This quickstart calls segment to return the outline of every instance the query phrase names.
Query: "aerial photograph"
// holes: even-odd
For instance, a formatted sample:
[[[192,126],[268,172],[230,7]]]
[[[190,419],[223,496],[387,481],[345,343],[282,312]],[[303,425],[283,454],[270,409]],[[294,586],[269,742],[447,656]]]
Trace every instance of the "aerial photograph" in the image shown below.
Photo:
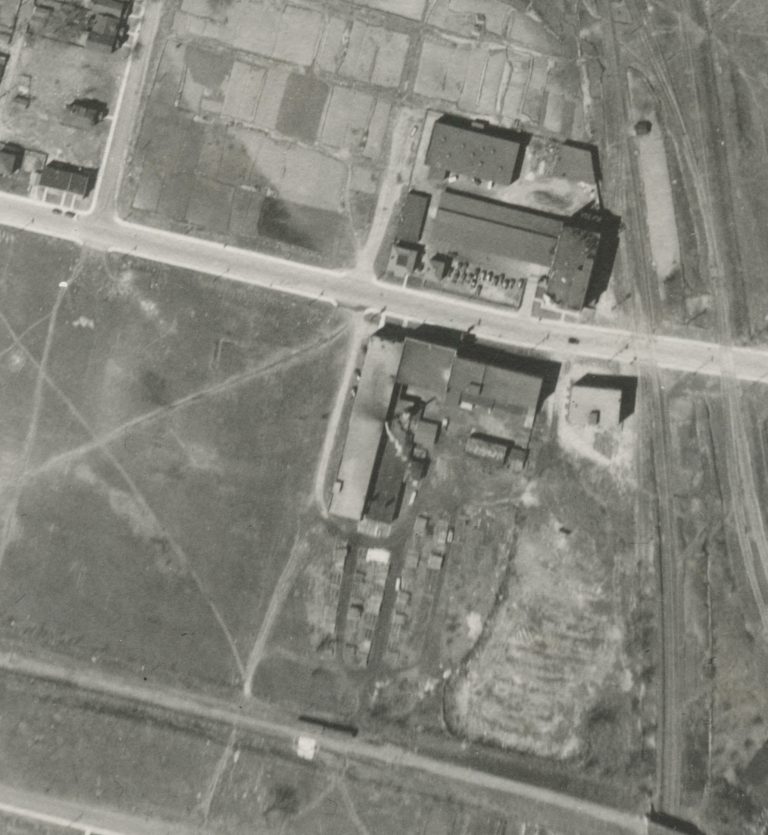
[[[768,0],[0,0],[0,835],[768,835],[768,24]]]

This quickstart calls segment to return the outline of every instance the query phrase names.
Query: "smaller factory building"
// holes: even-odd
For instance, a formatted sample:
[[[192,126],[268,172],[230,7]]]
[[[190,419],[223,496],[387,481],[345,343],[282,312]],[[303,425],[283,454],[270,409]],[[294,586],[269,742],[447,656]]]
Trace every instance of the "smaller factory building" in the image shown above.
[[[387,271],[392,278],[406,282],[412,279],[423,286],[519,308],[531,283],[540,284],[553,303],[567,310],[579,311],[599,294],[610,273],[613,216],[599,208],[596,150],[590,146],[571,142],[564,143],[446,114],[435,121],[424,158],[429,174],[421,189],[409,191],[399,217]],[[532,187],[528,179],[535,176],[562,181],[586,191],[588,198],[565,203],[562,215],[521,204]]]
[[[390,525],[399,515],[408,483],[416,484],[426,475],[433,452],[445,431],[462,441],[466,453],[519,469],[524,464],[542,389],[541,378],[508,368],[502,356],[493,362],[482,361],[455,348],[398,334],[372,336],[354,404],[330,509],[334,515],[353,520],[367,519]]]
[[[570,424],[578,428],[613,429],[620,427],[623,422],[634,410],[637,380],[633,377],[593,374],[588,374],[571,385],[567,410],[567,419]]]
[[[465,177],[478,184],[493,186],[508,186],[518,178],[522,164],[527,135],[494,126],[478,121],[472,121],[445,114],[434,125],[425,159],[433,179],[440,180],[449,177]]]

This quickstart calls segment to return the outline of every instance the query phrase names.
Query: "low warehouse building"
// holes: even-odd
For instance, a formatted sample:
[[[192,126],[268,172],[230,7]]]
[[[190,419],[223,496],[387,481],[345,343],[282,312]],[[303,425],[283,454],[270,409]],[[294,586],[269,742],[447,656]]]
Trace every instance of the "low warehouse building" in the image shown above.
[[[464,176],[479,182],[504,186],[511,184],[519,175],[525,141],[525,136],[512,131],[492,126],[482,122],[472,121],[453,116],[447,115],[440,118],[434,125],[425,160],[434,178],[441,179],[450,174]]]

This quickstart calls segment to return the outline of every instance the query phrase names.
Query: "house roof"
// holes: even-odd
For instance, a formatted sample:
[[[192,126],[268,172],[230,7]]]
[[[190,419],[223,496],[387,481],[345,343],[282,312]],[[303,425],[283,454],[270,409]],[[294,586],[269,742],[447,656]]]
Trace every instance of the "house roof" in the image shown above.
[[[430,194],[417,191],[410,191],[407,196],[401,213],[396,235],[396,239],[413,243],[417,242],[421,239],[431,198]]]
[[[97,13],[93,19],[91,27],[88,32],[87,40],[89,44],[93,44],[105,46],[113,50],[116,47],[120,32],[120,19],[107,13]]]
[[[4,147],[0,149],[0,173],[7,174],[11,174],[15,172],[19,166],[19,154],[11,149]]]
[[[456,354],[454,349],[410,338],[405,338],[400,366],[397,373],[397,381],[408,387],[435,397],[441,401],[445,398],[452,367]]]
[[[84,196],[88,194],[92,185],[93,171],[66,163],[55,161],[48,164],[41,173],[39,184],[47,188],[65,191]]]
[[[429,235],[429,244],[438,251],[455,251],[468,255],[476,252],[482,255],[493,255],[538,265],[544,271],[548,270],[554,257],[557,239],[564,225],[560,219],[529,210],[452,191],[446,191],[441,202]]]
[[[522,144],[516,134],[488,127],[478,127],[475,123],[460,121],[445,117],[435,122],[425,160],[435,174],[441,175],[446,171],[484,181],[491,181],[503,185],[510,185],[517,175]]]

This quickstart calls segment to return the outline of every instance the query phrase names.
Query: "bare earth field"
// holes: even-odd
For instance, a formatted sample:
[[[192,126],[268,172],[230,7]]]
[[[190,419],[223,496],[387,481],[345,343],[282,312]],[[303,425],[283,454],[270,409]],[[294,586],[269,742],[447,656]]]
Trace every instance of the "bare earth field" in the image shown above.
[[[65,653],[130,672],[219,688],[238,684],[266,607],[309,504],[314,470],[335,388],[346,328],[343,317],[324,308],[171,270],[77,251],[24,234],[7,235],[0,305],[2,336],[0,363],[4,394],[0,412],[2,539],[0,546],[0,638],[16,646]]]
[[[652,591],[653,571],[633,561],[633,484],[618,480],[600,466],[563,455],[551,446],[542,450],[518,522],[512,566],[499,602],[474,650],[451,686],[449,716],[461,733],[506,747],[546,757],[580,760],[590,768],[606,772],[641,767],[645,745],[642,671],[647,662],[639,645],[635,619]]]

